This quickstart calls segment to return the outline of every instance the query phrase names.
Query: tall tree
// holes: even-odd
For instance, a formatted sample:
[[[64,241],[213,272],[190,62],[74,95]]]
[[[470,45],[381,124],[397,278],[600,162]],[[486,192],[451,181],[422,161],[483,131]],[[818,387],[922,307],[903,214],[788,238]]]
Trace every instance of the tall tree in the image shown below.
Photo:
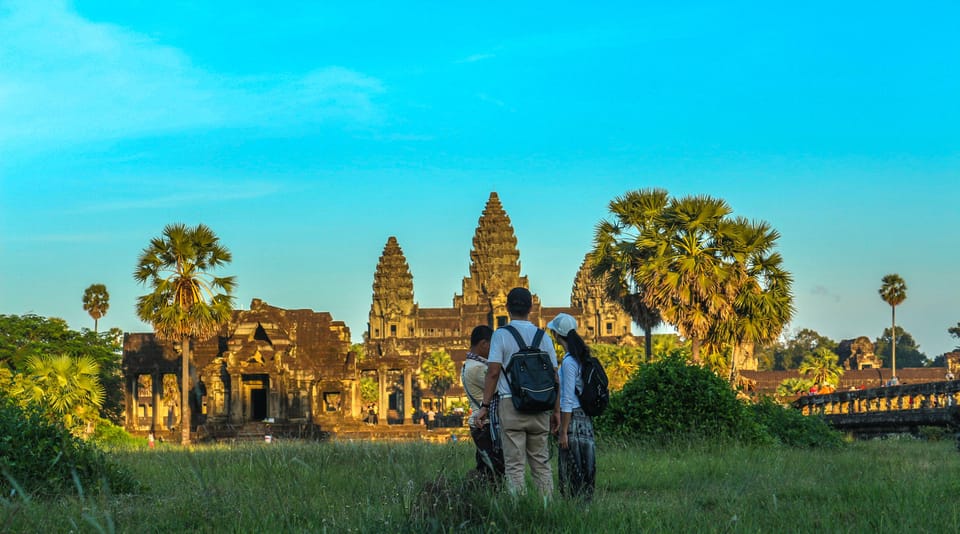
[[[648,305],[643,296],[643,287],[638,281],[638,276],[645,262],[651,259],[645,256],[649,251],[638,246],[637,241],[643,233],[651,231],[668,201],[668,192],[662,189],[643,189],[629,192],[612,200],[608,206],[613,220],[603,220],[597,225],[591,257],[591,273],[594,278],[603,281],[607,297],[620,304],[633,320],[644,332],[646,362],[652,359],[652,330],[662,323],[662,318],[658,310]]]
[[[647,305],[658,310],[665,321],[675,326],[680,334],[692,340],[693,361],[700,362],[700,349],[714,325],[729,319],[734,312],[733,306],[737,288],[735,274],[724,256],[726,244],[734,237],[724,235],[732,229],[724,223],[731,210],[725,201],[700,194],[671,200],[662,212],[656,223],[642,233],[638,242],[641,252],[639,256],[645,259],[639,277],[643,298]]]
[[[717,322],[708,337],[712,343],[731,346],[730,370],[732,380],[736,374],[753,355],[755,347],[768,345],[776,341],[792,318],[794,311],[791,292],[792,276],[782,266],[782,256],[773,250],[780,234],[764,221],[752,221],[739,217],[727,223],[729,229],[719,234],[729,241],[724,248],[724,255],[728,260],[733,276],[731,281],[736,295],[733,304],[733,312],[726,321]]]
[[[228,264],[233,256],[210,228],[202,224],[192,228],[177,223],[165,226],[162,236],[153,238],[140,255],[134,277],[139,282],[148,286],[152,292],[137,298],[137,314],[140,319],[151,324],[158,339],[179,342],[182,356],[181,393],[181,442],[190,444],[190,412],[188,399],[190,374],[190,343],[192,339],[203,340],[213,336],[230,317],[233,305],[232,292],[235,286],[235,277],[215,277],[210,271]]]
[[[958,322],[956,326],[948,328],[948,333],[953,337],[960,340],[960,322]],[[960,344],[954,349],[956,350],[960,350]]]
[[[421,372],[423,380],[431,391],[441,400],[441,407],[445,407],[445,393],[453,384],[456,377],[456,367],[450,355],[445,351],[433,351],[424,360],[421,366]]]
[[[892,360],[894,338],[896,343],[895,350],[900,368],[930,366],[932,362],[928,358],[926,354],[922,352],[919,345],[913,336],[901,327],[897,325],[894,336],[890,327],[885,328],[881,336],[875,339],[875,353],[884,364],[890,364]]]
[[[85,290],[82,301],[84,310],[88,312],[95,322],[94,332],[98,333],[98,320],[106,314],[109,308],[109,294],[104,284],[93,284]]]
[[[897,274],[888,274],[882,278],[882,285],[879,292],[883,300],[891,306],[892,318],[892,330],[891,357],[892,376],[896,378],[896,327],[895,312],[896,306],[900,305],[906,298],[907,287],[903,279]]]

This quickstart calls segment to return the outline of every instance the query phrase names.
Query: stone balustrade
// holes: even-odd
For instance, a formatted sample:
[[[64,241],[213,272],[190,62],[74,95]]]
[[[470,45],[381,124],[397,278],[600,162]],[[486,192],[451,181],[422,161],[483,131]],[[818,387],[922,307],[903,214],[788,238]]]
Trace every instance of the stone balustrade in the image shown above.
[[[798,409],[805,415],[848,415],[898,411],[925,410],[940,408],[947,408],[960,405],[960,380],[883,387],[852,391],[839,391],[827,394],[802,396],[792,403]]]

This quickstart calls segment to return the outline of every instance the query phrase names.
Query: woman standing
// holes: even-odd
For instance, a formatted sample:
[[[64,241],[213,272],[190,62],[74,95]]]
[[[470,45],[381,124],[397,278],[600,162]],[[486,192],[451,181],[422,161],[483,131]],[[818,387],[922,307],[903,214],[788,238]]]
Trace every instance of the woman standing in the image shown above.
[[[559,444],[558,467],[561,493],[566,496],[579,497],[587,501],[591,500],[594,492],[596,469],[594,432],[591,418],[582,411],[576,391],[582,389],[581,366],[590,353],[583,340],[576,331],[576,320],[568,314],[560,313],[547,326],[552,332],[554,339],[566,350],[560,368],[560,402],[561,420],[558,439]]]

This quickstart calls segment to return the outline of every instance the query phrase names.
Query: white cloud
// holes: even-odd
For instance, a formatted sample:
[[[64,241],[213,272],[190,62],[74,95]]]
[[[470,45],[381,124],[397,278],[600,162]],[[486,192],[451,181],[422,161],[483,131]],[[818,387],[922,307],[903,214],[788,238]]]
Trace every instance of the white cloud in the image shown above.
[[[326,66],[300,76],[266,76],[257,79],[218,75],[195,66],[184,52],[119,26],[88,21],[79,16],[64,1],[27,1],[10,3],[0,14],[0,121],[0,144],[45,144],[121,138],[195,128],[247,126],[280,127],[286,124],[338,121],[353,125],[379,121],[380,113],[372,99],[384,90],[379,80],[342,67]]]

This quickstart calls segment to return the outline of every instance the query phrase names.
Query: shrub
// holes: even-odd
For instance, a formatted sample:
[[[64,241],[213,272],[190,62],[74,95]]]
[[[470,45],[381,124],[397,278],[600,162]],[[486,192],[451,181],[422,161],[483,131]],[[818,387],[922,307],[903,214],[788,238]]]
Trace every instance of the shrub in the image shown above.
[[[780,405],[768,397],[762,397],[759,402],[750,406],[750,410],[756,423],[775,439],[783,444],[796,447],[812,447],[831,448],[840,447],[843,443],[842,434],[832,429],[820,416],[804,416],[797,410]]]
[[[102,449],[109,450],[128,450],[143,449],[148,447],[147,440],[133,436],[121,427],[105,419],[101,419],[96,426],[92,435],[89,441]]]
[[[137,484],[130,473],[109,461],[103,452],[73,435],[63,426],[52,419],[36,407],[20,407],[0,391],[0,489],[5,496],[18,487],[29,494],[48,496],[63,494],[75,490],[74,476],[87,492],[103,489],[104,482],[113,492],[127,492],[136,489]]]
[[[765,441],[769,439],[762,432],[728,383],[706,368],[690,364],[680,357],[672,356],[650,364],[642,365],[620,392],[613,394],[608,410],[595,421],[599,431],[617,437],[671,441],[680,437],[711,438],[736,438],[748,441]]]

